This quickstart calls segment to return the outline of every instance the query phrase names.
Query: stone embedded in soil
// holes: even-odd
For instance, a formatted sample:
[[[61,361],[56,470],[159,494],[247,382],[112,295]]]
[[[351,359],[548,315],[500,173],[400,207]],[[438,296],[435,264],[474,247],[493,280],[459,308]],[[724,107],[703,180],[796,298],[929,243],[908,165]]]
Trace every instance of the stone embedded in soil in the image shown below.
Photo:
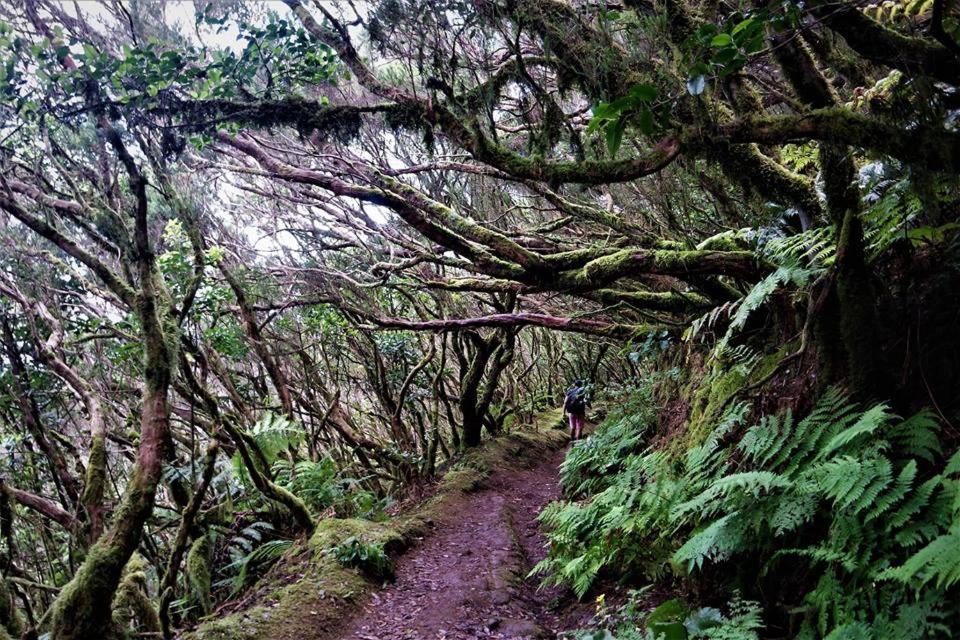
[[[544,638],[548,637],[547,632],[535,622],[531,620],[519,619],[514,620],[504,620],[498,631],[505,637],[510,639],[539,638]]]

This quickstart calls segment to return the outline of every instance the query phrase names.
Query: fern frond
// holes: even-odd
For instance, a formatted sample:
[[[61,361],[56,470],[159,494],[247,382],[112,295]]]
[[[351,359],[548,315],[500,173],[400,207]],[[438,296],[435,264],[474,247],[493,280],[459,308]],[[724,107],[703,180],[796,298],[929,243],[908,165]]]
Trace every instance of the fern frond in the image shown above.
[[[831,225],[821,227],[814,227],[802,233],[772,239],[766,242],[762,249],[763,254],[776,264],[791,263],[801,264],[807,263],[824,267],[828,267],[832,264],[836,251],[835,230]]]
[[[830,565],[839,565],[848,571],[854,571],[857,566],[857,558],[848,552],[824,546],[813,546],[815,547],[797,548],[787,548],[779,550],[773,555],[773,561],[783,556],[793,556],[809,558],[814,561]]]
[[[943,476],[951,476],[960,474],[960,449],[951,456],[944,467]]]
[[[907,419],[900,422],[888,430],[888,438],[895,446],[896,450],[901,457],[907,457],[919,458],[927,462],[933,462],[941,451],[940,441],[938,433],[940,426],[932,411],[924,410]]]
[[[816,272],[812,269],[801,267],[796,262],[790,262],[781,266],[755,285],[751,289],[740,301],[732,311],[731,319],[726,332],[720,341],[720,345],[726,345],[736,332],[744,327],[751,314],[765,303],[773,293],[783,286],[789,284],[799,287],[803,287],[812,279]]]
[[[792,435],[793,427],[793,416],[789,409],[783,419],[773,415],[763,417],[759,423],[749,428],[737,446],[747,459],[752,461],[757,467],[766,467],[773,457],[782,457],[788,455],[795,445]],[[770,468],[777,468],[779,464],[771,464]]]
[[[885,404],[878,404],[861,414],[851,426],[836,433],[821,451],[821,458],[828,456],[840,451],[857,440],[873,434],[880,428],[886,425],[893,417],[888,408]]]
[[[929,502],[931,497],[940,484],[942,480],[940,476],[935,476],[925,482],[915,489],[908,499],[887,518],[887,525],[888,531],[896,530],[904,526],[909,520],[923,509]]]
[[[896,505],[900,503],[912,488],[917,471],[917,466],[915,460],[910,460],[900,472],[896,480],[890,490],[876,500],[871,508],[867,513],[865,517],[865,522],[870,522],[885,514]]]
[[[889,569],[880,574],[880,578],[894,580],[909,585],[922,586],[934,580],[938,589],[947,589],[960,582],[960,534],[948,534],[937,537],[905,561],[901,566]]]
[[[772,515],[770,517],[770,525],[774,531],[775,535],[780,536],[793,531],[812,520],[815,516],[819,506],[819,502],[815,496],[808,494],[797,494],[793,496],[785,496],[783,500],[778,501]]]
[[[690,571],[696,568],[701,568],[706,560],[723,560],[742,548],[743,532],[734,525],[738,512],[732,512],[716,520],[689,538],[686,543],[675,552],[673,558],[676,562],[685,563]]]
[[[823,495],[832,500],[838,509],[851,509],[855,514],[871,507],[876,496],[892,482],[892,463],[884,457],[863,460],[846,456],[842,456],[821,464],[810,470],[810,476],[815,479]]]
[[[712,515],[718,511],[723,510],[731,496],[735,494],[737,498],[746,496],[757,498],[776,489],[784,489],[792,486],[791,481],[777,474],[767,471],[751,471],[724,476],[716,480],[702,493],[694,498],[677,506],[670,516],[676,520],[682,520],[690,514]]]
[[[869,625],[859,622],[853,622],[836,628],[827,635],[823,640],[875,640]]]

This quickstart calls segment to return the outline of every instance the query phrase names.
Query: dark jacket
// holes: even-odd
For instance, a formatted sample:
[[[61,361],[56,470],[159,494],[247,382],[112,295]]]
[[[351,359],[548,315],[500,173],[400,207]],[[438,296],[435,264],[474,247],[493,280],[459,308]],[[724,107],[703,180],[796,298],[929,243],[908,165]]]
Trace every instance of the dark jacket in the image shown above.
[[[568,413],[576,415],[584,415],[587,404],[586,389],[582,387],[571,387],[566,394],[564,404],[564,410]]]

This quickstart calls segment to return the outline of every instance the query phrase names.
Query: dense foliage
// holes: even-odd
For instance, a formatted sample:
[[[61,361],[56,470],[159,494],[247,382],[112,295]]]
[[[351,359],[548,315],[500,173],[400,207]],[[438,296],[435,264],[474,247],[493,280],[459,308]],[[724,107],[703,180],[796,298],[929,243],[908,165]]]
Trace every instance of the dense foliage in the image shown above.
[[[242,595],[327,517],[387,518],[394,500],[417,492],[463,453],[558,402],[570,378],[583,377],[618,403],[649,379],[595,436],[574,448],[562,473],[572,502],[544,513],[554,541],[541,570],[582,595],[611,576],[635,585],[651,579],[685,597],[657,615],[692,634],[871,635],[939,633],[956,625],[957,432],[960,163],[960,5],[947,1],[832,2],[503,0],[316,2],[0,1],[0,635],[87,638],[133,633],[175,635]],[[355,536],[328,550],[345,564],[388,576],[388,560],[374,542]],[[611,625],[647,610],[642,594]]]
[[[957,535],[960,513],[960,453],[943,458],[936,419],[925,411],[901,420],[882,403],[862,410],[834,388],[826,391],[806,417],[768,415],[744,430],[746,405],[733,405],[701,444],[677,455],[644,447],[644,435],[650,431],[650,411],[627,412],[608,418],[591,438],[575,447],[563,467],[566,492],[585,501],[555,503],[540,516],[550,531],[550,554],[536,569],[549,572],[550,580],[567,582],[582,596],[602,573],[629,580],[683,578],[712,603],[722,603],[722,593],[737,593],[764,600],[769,633],[794,637],[951,638],[960,614],[956,607],[960,570]],[[646,618],[642,610],[631,615],[633,622]]]

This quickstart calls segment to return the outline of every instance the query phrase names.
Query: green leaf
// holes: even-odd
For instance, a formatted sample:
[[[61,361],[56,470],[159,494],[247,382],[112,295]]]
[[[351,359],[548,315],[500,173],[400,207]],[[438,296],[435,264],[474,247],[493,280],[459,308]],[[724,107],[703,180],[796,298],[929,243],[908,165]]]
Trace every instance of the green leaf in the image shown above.
[[[628,95],[615,100],[609,104],[609,110],[611,114],[617,114],[633,109],[636,105],[636,100],[632,95]]]
[[[591,134],[595,132],[609,120],[614,115],[608,103],[602,102],[592,108],[593,116],[587,128],[587,133]]]
[[[624,131],[626,125],[624,119],[619,119],[607,125],[606,130],[606,139],[608,150],[612,156],[615,156],[621,144]]]
[[[689,95],[698,96],[702,94],[705,88],[706,82],[706,77],[703,75],[697,75],[688,80],[686,85]]]
[[[753,18],[747,18],[736,25],[732,30],[732,35],[736,36],[740,33],[746,29],[756,26],[759,23]]]
[[[658,92],[655,86],[647,84],[639,84],[632,86],[628,94],[638,100],[647,102],[654,100],[657,96]]]
[[[716,25],[712,23],[706,23],[700,26],[697,33],[701,40],[705,40],[716,33],[717,33],[718,29]]]
[[[684,626],[690,634],[697,634],[720,625],[723,621],[723,617],[721,613],[718,609],[711,607],[702,607],[690,615],[684,622]]]
[[[738,50],[734,47],[728,47],[719,50],[712,56],[711,63],[722,65],[726,65],[736,59],[740,55]]]
[[[731,46],[733,43],[733,39],[731,35],[724,33],[720,33],[713,37],[711,41],[711,46],[720,48],[725,47]]]
[[[683,600],[676,598],[664,602],[651,612],[646,620],[646,627],[658,638],[662,638],[666,640],[686,640],[688,636],[684,621],[688,612],[688,606]]]

